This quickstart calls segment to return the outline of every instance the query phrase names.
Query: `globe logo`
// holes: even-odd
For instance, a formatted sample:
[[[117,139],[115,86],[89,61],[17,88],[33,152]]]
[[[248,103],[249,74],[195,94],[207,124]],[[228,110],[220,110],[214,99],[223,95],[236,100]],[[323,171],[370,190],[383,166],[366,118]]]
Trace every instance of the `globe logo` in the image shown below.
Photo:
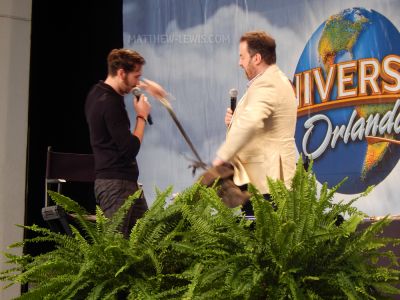
[[[369,186],[381,183],[390,173],[397,163],[400,156],[400,34],[393,24],[384,16],[375,11],[357,7],[348,9],[331,16],[317,28],[307,43],[302,53],[295,71],[294,81],[298,103],[298,118],[295,138],[298,152],[314,159],[314,171],[319,182],[327,182],[329,186],[337,185],[345,176],[349,178],[338,191],[347,194],[361,193]]]

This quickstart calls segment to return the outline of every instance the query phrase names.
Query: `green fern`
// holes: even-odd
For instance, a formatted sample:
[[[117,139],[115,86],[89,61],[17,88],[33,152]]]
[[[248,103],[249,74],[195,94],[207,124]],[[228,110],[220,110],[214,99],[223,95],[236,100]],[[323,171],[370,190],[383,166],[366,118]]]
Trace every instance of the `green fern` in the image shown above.
[[[365,229],[359,227],[365,215],[351,205],[358,199],[345,203],[333,203],[333,197],[339,186],[329,189],[325,183],[318,191],[316,177],[312,172],[312,163],[308,170],[304,170],[300,159],[290,190],[280,181],[268,180],[272,201],[268,203],[253,186],[249,187],[256,220],[252,221],[246,220],[239,210],[226,208],[217,194],[218,184],[208,189],[197,182],[174,198],[172,204],[167,201],[171,196],[172,186],[162,192],[157,190],[157,196],[152,206],[136,224],[127,240],[118,229],[128,209],[139,195],[141,190],[131,196],[110,220],[97,207],[95,224],[85,219],[86,212],[73,201],[67,197],[51,192],[50,196],[68,212],[76,213],[76,224],[70,225],[73,235],[68,237],[34,225],[25,227],[39,235],[11,246],[20,248],[26,243],[52,242],[56,245],[54,250],[37,256],[5,254],[12,267],[0,274],[0,280],[16,283],[29,283],[34,287],[18,299],[267,299],[383,299],[385,294],[400,294],[394,285],[399,283],[398,259],[392,251],[384,250],[387,245],[399,243],[398,239],[382,238],[378,236],[389,223],[389,218],[383,218]],[[390,263],[385,267],[377,265],[381,258],[386,258]],[[338,226],[338,214],[347,218]]]

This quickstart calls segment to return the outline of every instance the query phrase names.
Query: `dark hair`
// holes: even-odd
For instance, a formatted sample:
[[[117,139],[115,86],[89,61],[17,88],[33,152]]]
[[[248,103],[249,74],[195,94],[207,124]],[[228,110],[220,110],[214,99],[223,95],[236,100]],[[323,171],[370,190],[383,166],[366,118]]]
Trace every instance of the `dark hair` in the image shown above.
[[[240,38],[240,42],[247,42],[248,50],[249,54],[252,56],[259,53],[266,64],[270,65],[276,63],[276,51],[275,53],[276,45],[275,40],[269,35],[262,31],[255,31],[253,32],[247,32]]]
[[[107,59],[108,67],[108,74],[112,76],[116,75],[118,69],[123,69],[126,73],[131,72],[135,70],[137,66],[141,66],[145,64],[144,58],[137,52],[133,50],[127,49],[113,49],[109,54]]]

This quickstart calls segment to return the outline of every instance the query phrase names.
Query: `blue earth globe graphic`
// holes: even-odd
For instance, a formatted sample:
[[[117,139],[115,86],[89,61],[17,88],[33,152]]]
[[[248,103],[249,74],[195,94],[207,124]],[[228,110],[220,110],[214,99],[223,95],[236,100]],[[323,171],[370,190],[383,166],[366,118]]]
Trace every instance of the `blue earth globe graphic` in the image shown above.
[[[328,58],[321,56],[321,39],[333,39],[337,48],[327,52],[330,56],[331,62],[335,64],[367,58],[375,58],[381,63],[383,58],[390,54],[400,55],[400,34],[394,25],[383,15],[373,10],[357,7],[343,10],[339,13],[330,17],[319,26],[307,43],[300,57],[295,73],[296,74],[319,67],[323,70]],[[365,138],[361,140],[349,140],[346,144],[340,137],[333,148],[329,145],[322,155],[313,160],[313,170],[319,182],[327,182],[329,187],[333,187],[346,177],[348,178],[338,191],[345,194],[353,194],[365,191],[368,186],[379,184],[388,176],[397,163],[400,156],[400,146],[391,143],[384,149],[383,154],[371,169],[365,170],[365,160],[368,149],[368,144]],[[350,106],[315,112],[298,117],[296,129],[296,145],[299,153],[303,153],[303,140],[307,130],[304,124],[309,118],[317,114],[322,114],[329,118],[333,128],[348,124],[351,116],[356,106]],[[307,141],[307,153],[311,153],[319,147],[326,136],[327,124],[319,121],[313,129],[312,133]],[[328,101],[334,101],[337,97],[337,84],[335,83]],[[314,104],[322,103],[316,88],[314,88]],[[391,103],[387,110],[393,109],[394,103]],[[354,85],[357,86],[357,75],[355,75]],[[340,39],[353,39],[351,43]],[[399,136],[395,135],[390,138],[398,140]],[[350,47],[340,48],[340,45],[350,45]],[[376,103],[379,104],[379,96]]]

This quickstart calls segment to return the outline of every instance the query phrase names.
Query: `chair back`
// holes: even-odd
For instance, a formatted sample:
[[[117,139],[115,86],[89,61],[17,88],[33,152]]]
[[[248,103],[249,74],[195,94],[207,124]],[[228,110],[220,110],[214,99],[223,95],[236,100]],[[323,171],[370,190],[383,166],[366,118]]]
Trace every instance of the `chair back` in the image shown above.
[[[95,181],[94,160],[93,154],[70,153],[62,152],[56,152],[51,149],[51,147],[48,147],[46,164],[45,201],[45,206],[48,207],[48,197],[47,192],[50,184],[57,184],[57,191],[61,193],[61,187],[62,183],[71,182],[85,182],[89,183]]]

